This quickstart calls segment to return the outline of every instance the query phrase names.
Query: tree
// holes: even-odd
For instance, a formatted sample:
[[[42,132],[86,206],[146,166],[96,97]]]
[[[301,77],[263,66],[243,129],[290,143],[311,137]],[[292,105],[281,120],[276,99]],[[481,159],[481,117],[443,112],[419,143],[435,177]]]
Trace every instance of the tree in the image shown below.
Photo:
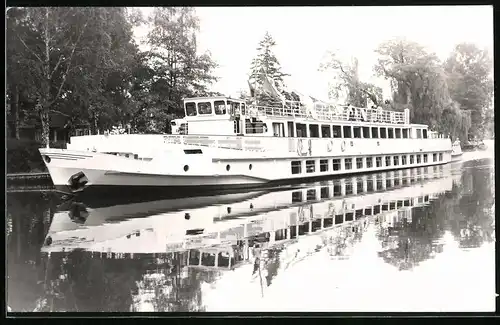
[[[177,7],[160,7],[155,9],[150,19],[151,27],[147,42],[151,49],[147,53],[147,65],[153,74],[148,86],[151,101],[149,107],[142,113],[155,116],[158,129],[164,131],[168,126],[167,115],[178,116],[183,116],[183,108],[180,103],[184,97],[197,96],[203,96],[208,94],[208,86],[218,79],[212,74],[217,65],[212,59],[209,53],[198,55],[197,50],[196,35],[199,30],[199,20],[195,14],[195,8]]]
[[[377,106],[382,104],[382,90],[381,88],[370,83],[362,82],[359,77],[358,61],[355,57],[350,64],[342,61],[335,53],[329,52],[326,60],[320,64],[319,71],[333,71],[335,74],[332,81],[329,94],[331,98],[339,99],[342,94],[347,93],[347,101],[354,106],[359,107],[367,107],[367,99],[369,99]]]
[[[22,47],[23,51],[19,53],[15,63],[22,66],[19,73],[13,72],[17,65],[8,66],[11,70],[12,82],[25,89],[34,105],[30,112],[40,121],[42,129],[42,143],[48,146],[50,125],[49,114],[54,112],[69,116],[77,114],[84,119],[90,120],[94,130],[98,127],[99,117],[110,115],[110,111],[116,110],[111,97],[117,94],[116,80],[121,80],[123,75],[127,75],[128,59],[136,48],[131,42],[131,26],[127,21],[125,8],[82,8],[63,7],[51,8],[34,7],[20,9],[23,15],[18,15],[18,24],[12,23],[8,31],[17,42],[11,42],[16,50]],[[114,76],[115,84],[109,82]]]
[[[476,45],[468,43],[462,43],[457,45],[444,65],[445,69],[449,76],[449,85],[451,98],[460,105],[460,109],[470,111],[471,117],[471,128],[469,130],[471,137],[483,138],[485,131],[486,114],[491,104],[493,91],[492,66],[493,62],[487,50],[481,50]]]
[[[280,63],[273,52],[273,48],[277,44],[267,31],[263,39],[263,40],[259,42],[257,49],[257,56],[251,61],[249,82],[254,90],[254,96],[261,105],[268,106],[281,105],[281,101],[272,95],[262,90],[265,82],[264,78],[270,78],[274,83],[278,92],[288,100],[295,100],[291,93],[286,92],[283,77],[290,75],[282,73]]]

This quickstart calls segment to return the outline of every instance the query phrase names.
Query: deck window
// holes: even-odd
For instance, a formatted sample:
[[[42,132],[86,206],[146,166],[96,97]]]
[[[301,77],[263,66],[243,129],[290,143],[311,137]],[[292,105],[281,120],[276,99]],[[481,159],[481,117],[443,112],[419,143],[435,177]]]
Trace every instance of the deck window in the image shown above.
[[[315,160],[307,160],[306,163],[306,173],[314,173],[315,171]]]
[[[307,137],[307,126],[305,124],[297,123],[296,124],[296,136],[300,138],[301,137]]]
[[[427,129],[423,129],[422,132],[423,138],[426,139],[428,138]]]
[[[374,190],[374,183],[373,179],[369,179],[368,181],[367,179],[367,192],[373,192]]]
[[[361,138],[361,127],[353,127],[354,138]]]
[[[292,203],[299,203],[303,201],[303,192],[301,191],[295,191],[293,192],[292,193]]]
[[[363,193],[364,189],[363,188],[363,180],[360,178],[358,178],[357,183],[357,192],[358,194]]]
[[[302,173],[302,162],[300,161],[292,161],[291,164],[291,168],[292,174],[298,174]]]
[[[333,125],[332,128],[333,138],[340,138],[342,137],[341,130],[341,126],[339,126]]]
[[[402,155],[401,159],[402,165],[406,165],[407,163],[407,157],[406,155]]]
[[[352,168],[352,158],[345,158],[344,162],[345,168],[345,170],[351,170]]]
[[[306,201],[315,201],[316,199],[316,190],[314,189],[309,189],[308,191],[307,189],[306,196]]]
[[[381,213],[381,206],[379,205],[377,205],[373,207],[373,214],[376,215]]]
[[[421,139],[422,137],[422,130],[420,129],[416,129],[416,137],[417,139]]]
[[[419,154],[417,154],[416,157],[417,164],[420,164],[421,162],[421,155]]]
[[[366,167],[368,168],[372,168],[373,166],[373,158],[371,157],[367,157],[366,160]]]
[[[343,126],[343,134],[344,138],[352,138],[351,127],[352,126]]]
[[[425,154],[423,156],[423,162],[426,163],[428,162],[428,156],[429,155]]]
[[[329,165],[329,164],[327,159],[324,159],[320,160],[320,172],[327,172],[329,168],[328,169]]]
[[[382,167],[382,157],[376,157],[376,167]]]
[[[383,188],[383,186],[382,175],[380,174],[377,175],[376,185],[378,190],[384,189]]]
[[[391,158],[390,156],[386,156],[385,159],[385,166],[391,166]]]
[[[433,155],[433,162],[437,162],[437,155],[435,152]]]
[[[400,128],[396,128],[395,131],[395,138],[401,138],[401,130]]]
[[[215,101],[214,104],[215,111],[216,115],[225,115],[226,113],[226,105],[224,101]]]
[[[333,159],[332,162],[333,171],[336,171],[341,170],[341,159]]]
[[[321,133],[323,138],[330,138],[331,136],[331,129],[329,125],[322,125],[321,128]]]
[[[392,128],[388,128],[388,138],[392,139],[393,137],[394,139],[394,129]]]
[[[198,114],[203,115],[211,115],[212,113],[212,106],[211,102],[199,102],[198,105]]]
[[[414,155],[410,155],[410,165],[413,164],[414,164]]]
[[[320,195],[321,199],[325,199],[329,198],[330,194],[329,196],[329,190],[330,188],[326,186],[320,189]]]
[[[404,138],[408,138],[408,129],[403,129],[402,132],[402,137]]]
[[[387,132],[386,128],[382,128],[381,126],[380,131],[380,138],[387,138]]]
[[[356,163],[357,169],[362,169],[363,167],[363,158],[356,158]]]
[[[186,114],[188,116],[196,116],[197,114],[196,107],[195,103],[191,102],[187,102],[186,104],[185,102]]]
[[[309,127],[309,137],[314,138],[318,138],[319,136],[319,129],[318,125],[314,124],[310,124]]]
[[[398,166],[399,164],[399,158],[398,156],[394,156],[393,158],[394,166]]]
[[[341,196],[342,194],[341,189],[341,185],[338,181],[334,183],[333,188],[333,194],[334,198],[336,196]]]
[[[373,127],[371,128],[372,134],[372,138],[378,138],[379,136],[378,127]]]
[[[443,161],[443,153],[439,153],[439,161]]]
[[[349,179],[347,182],[346,180],[345,187],[345,194],[348,195],[352,195],[353,193],[353,185],[351,181]]]
[[[363,127],[363,138],[368,138],[366,139],[370,138],[370,128],[368,127]]]

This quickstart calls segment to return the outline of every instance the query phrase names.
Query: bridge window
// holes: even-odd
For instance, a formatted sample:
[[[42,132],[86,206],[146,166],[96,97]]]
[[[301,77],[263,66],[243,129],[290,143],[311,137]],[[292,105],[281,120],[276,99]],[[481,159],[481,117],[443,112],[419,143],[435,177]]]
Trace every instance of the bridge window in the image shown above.
[[[319,129],[318,125],[314,124],[310,124],[309,127],[309,132],[310,132],[309,136],[313,138],[318,138],[319,136]]]
[[[363,167],[363,158],[356,158],[356,163],[357,169],[362,169]]]
[[[388,128],[388,138],[392,139],[393,137],[394,139],[394,129],[392,128]]]
[[[395,131],[395,138],[401,138],[401,130],[400,128],[396,128]]]
[[[352,126],[344,126],[343,129],[344,138],[352,138],[351,127]]]
[[[329,125],[322,125],[321,128],[321,133],[323,138],[330,138],[331,136],[331,129]]]
[[[424,129],[422,130],[423,136],[424,139],[428,138],[427,131],[428,130]]]
[[[402,132],[403,138],[408,138],[408,129],[403,129]]]
[[[417,159],[416,157],[417,164],[420,164],[421,162],[421,155],[419,154],[416,155]]]
[[[387,166],[391,166],[391,161],[390,156],[386,156],[385,159],[385,165]]]
[[[382,167],[382,157],[376,157],[376,167]]]
[[[439,153],[439,161],[443,161],[443,153]]]
[[[368,127],[363,127],[363,138],[370,138],[370,128]]]
[[[423,158],[424,163],[427,163],[428,161],[428,156],[429,155],[425,154],[424,153]]]
[[[215,111],[216,115],[225,115],[226,113],[226,105],[224,101],[215,101],[214,104]]]
[[[422,130],[420,129],[416,129],[416,137],[417,139],[421,139],[422,137]]]
[[[410,155],[410,159],[409,163],[412,164],[414,164],[414,155]]]
[[[387,138],[387,132],[386,128],[380,128],[380,138]]]
[[[371,128],[372,134],[372,138],[378,138],[379,136],[378,127],[373,127]]]
[[[433,162],[437,162],[437,155],[435,152],[433,155]]]
[[[393,158],[394,166],[398,166],[399,164],[399,158],[398,156],[394,156]]]
[[[361,138],[361,127],[353,127],[354,138]]]
[[[402,165],[406,165],[407,163],[407,156],[406,155],[402,155],[401,159],[402,161]]]
[[[186,114],[188,116],[197,116],[196,107],[195,103],[191,102],[187,102],[186,104],[185,102]]]
[[[342,137],[341,132],[341,127],[339,126],[333,125],[332,128],[333,134],[333,138],[340,138]]]
[[[203,115],[208,115],[212,114],[212,106],[210,102],[199,102],[198,105],[198,114]]]

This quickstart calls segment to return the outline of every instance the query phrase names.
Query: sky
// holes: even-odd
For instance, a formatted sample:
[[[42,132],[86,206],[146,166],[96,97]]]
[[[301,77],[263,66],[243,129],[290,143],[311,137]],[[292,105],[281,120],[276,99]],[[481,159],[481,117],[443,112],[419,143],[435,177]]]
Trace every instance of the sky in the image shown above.
[[[214,74],[220,79],[211,89],[232,96],[237,96],[240,89],[246,89],[251,60],[256,56],[258,43],[268,31],[277,43],[274,52],[282,67],[282,71],[291,75],[284,80],[290,90],[295,90],[328,101],[328,85],[331,75],[317,71],[327,51],[334,51],[345,58],[356,57],[360,65],[360,76],[363,81],[372,82],[384,88],[384,97],[389,99],[390,91],[388,81],[374,77],[373,67],[377,59],[374,49],[381,43],[395,37],[404,37],[425,46],[429,52],[435,52],[442,60],[446,59],[457,43],[464,42],[472,42],[483,48],[488,48],[493,54],[493,6],[397,6],[359,7],[197,7],[196,12],[200,20],[200,32],[197,39],[199,53],[209,51],[219,65]],[[139,40],[147,31],[142,28],[135,32]],[[141,8],[146,15],[153,8]]]

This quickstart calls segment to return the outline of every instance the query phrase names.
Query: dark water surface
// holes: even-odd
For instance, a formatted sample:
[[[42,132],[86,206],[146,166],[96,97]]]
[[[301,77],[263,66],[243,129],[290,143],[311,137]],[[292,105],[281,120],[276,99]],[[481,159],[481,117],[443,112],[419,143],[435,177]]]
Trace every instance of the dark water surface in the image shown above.
[[[162,199],[132,203],[126,198],[114,203],[65,201],[50,193],[12,193],[7,196],[7,302],[12,311],[79,311],[84,312],[175,311],[495,311],[494,161],[492,157],[465,161],[441,166],[375,174],[320,183],[303,184],[298,188],[284,188],[278,191],[168,200]]]

